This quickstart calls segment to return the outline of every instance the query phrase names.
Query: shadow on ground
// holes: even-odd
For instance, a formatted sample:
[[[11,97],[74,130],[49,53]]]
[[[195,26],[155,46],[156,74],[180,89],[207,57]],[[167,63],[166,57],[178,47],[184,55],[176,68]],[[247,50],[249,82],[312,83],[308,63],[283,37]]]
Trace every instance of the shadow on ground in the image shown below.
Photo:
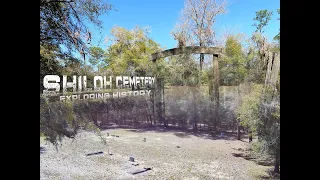
[[[258,159],[254,157],[249,156],[251,155],[247,155],[244,153],[230,153],[235,157],[241,157],[247,160],[249,160],[253,161],[259,165],[266,166],[273,166],[273,161],[271,160],[264,160]]]
[[[199,130],[195,131],[191,129],[188,129],[175,126],[168,126],[166,127],[162,125],[155,126],[151,125],[138,127],[126,126],[120,126],[116,125],[118,126],[113,126],[105,127],[101,130],[115,129],[122,128],[127,129],[127,131],[135,132],[137,133],[152,132],[157,132],[162,133],[167,132],[171,132],[178,137],[183,138],[188,138],[192,135],[196,136],[201,138],[214,140],[221,139],[225,140],[236,141],[237,139],[237,133],[235,132],[224,132],[220,131],[210,132],[206,130]],[[242,133],[242,139],[245,139],[240,141],[247,142],[246,139],[246,134]]]
[[[250,161],[252,161],[259,165],[266,166],[273,166],[272,160],[263,160],[255,158],[245,154],[243,149],[239,148],[234,150],[242,151],[239,153],[230,153],[235,157],[240,157]],[[263,175],[258,177],[258,179],[271,180],[280,180],[280,174],[275,174],[274,175],[272,167],[267,171],[267,175]]]
[[[267,175],[262,175],[257,177],[257,178],[265,180],[280,180],[280,173],[278,174],[273,173],[273,169],[271,168],[267,171]]]
[[[42,154],[47,150],[45,148],[40,146],[40,154]]]

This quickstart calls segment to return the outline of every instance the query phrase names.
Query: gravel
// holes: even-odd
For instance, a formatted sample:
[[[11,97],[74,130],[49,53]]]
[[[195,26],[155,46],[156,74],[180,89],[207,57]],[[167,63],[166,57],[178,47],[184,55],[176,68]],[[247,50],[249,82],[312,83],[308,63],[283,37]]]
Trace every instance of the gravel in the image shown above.
[[[265,175],[266,170],[271,167],[258,165],[241,157],[235,157],[231,153],[242,153],[236,149],[245,149],[247,143],[240,141],[218,139],[214,140],[201,138],[192,135],[178,136],[174,133],[170,132],[157,132],[153,131],[141,132],[134,132],[127,129],[114,129],[102,131],[102,136],[106,139],[107,145],[102,143],[100,137],[91,132],[82,132],[77,135],[75,139],[64,139],[61,146],[58,146],[58,152],[53,145],[40,142],[40,146],[43,147],[40,156],[40,179],[46,180],[57,179],[69,180],[73,179],[80,180],[100,179],[103,180],[118,180],[137,179],[141,180],[168,179],[183,180],[222,179],[243,180],[257,179],[261,176]],[[137,170],[142,170],[145,168],[151,168],[153,169],[139,174],[132,175],[131,173]],[[85,155],[89,153],[93,153],[102,151],[105,153],[89,156]],[[129,161],[130,156],[134,157],[135,163]],[[112,137],[111,135],[117,135],[120,137]],[[112,155],[107,154],[109,149]],[[106,136],[108,132],[110,136]],[[140,164],[135,166],[132,164]],[[143,139],[146,138],[146,143]]]

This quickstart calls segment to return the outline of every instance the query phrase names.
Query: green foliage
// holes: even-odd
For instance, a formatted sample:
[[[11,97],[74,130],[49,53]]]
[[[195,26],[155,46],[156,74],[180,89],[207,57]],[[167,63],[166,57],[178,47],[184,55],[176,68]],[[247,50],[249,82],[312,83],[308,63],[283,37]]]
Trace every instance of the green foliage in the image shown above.
[[[138,26],[131,30],[116,26],[111,31],[111,35],[114,42],[107,50],[106,56],[106,60],[110,65],[105,69],[110,69],[114,75],[134,75],[132,74],[143,76],[152,75],[153,63],[148,59],[149,55],[156,52],[161,50],[160,45],[159,45],[147,36],[147,31],[144,29]]]
[[[243,51],[241,43],[241,36],[239,35],[231,35],[227,37],[227,38],[225,46],[225,52],[226,57],[222,59],[220,65],[219,63],[220,69],[220,75],[221,73],[220,79],[221,83],[227,85],[236,85],[244,81],[245,76],[246,78],[247,72],[247,60]]]
[[[247,58],[247,66],[249,69],[247,80],[252,82],[259,83],[264,83],[264,82],[266,75],[267,65],[267,61],[264,59],[266,54],[270,51],[271,47],[271,44],[267,42],[267,39],[260,33],[257,32],[252,34],[252,35],[247,41],[248,44],[247,49],[246,60]]]
[[[87,45],[91,40],[91,33],[89,32],[88,25],[90,23],[97,27],[101,27],[101,21],[97,18],[101,15],[104,14],[113,9],[113,8],[108,2],[100,0],[93,0],[89,1],[85,0],[63,1],[54,1],[40,0],[40,94],[43,90],[43,79],[45,75],[66,73],[68,75],[79,75],[83,72],[81,69],[82,62],[75,58],[73,52],[77,52],[83,55],[88,53]]]
[[[274,40],[279,42],[280,44],[280,31],[274,38]]]
[[[43,45],[45,46],[40,46],[40,93],[42,93],[43,89],[43,79],[45,75],[52,74],[59,74],[59,72],[61,72],[62,67],[57,59],[59,54],[56,51],[59,49],[55,46]]]
[[[79,76],[83,74],[84,71],[82,67],[82,61],[76,58],[70,57],[68,59],[67,57],[64,61],[65,66],[64,67],[61,71],[61,72],[63,75],[67,75],[70,76],[75,75]]]
[[[56,146],[61,142],[64,137],[72,138],[76,136],[80,127],[83,126],[85,130],[94,131],[101,139],[105,143],[103,138],[101,136],[94,114],[98,113],[102,109],[103,101],[92,101],[88,102],[76,101],[78,102],[68,101],[48,102],[41,97],[40,102],[40,136],[46,136],[50,142]]]
[[[165,82],[166,81],[170,80],[168,79],[168,75],[170,72],[170,70],[168,64],[165,60],[166,59],[160,58],[162,59],[157,59],[156,64],[156,71],[154,72],[154,76],[159,77],[163,77],[165,78]]]
[[[274,156],[277,150],[280,146],[280,95],[276,93],[272,90],[266,89],[262,90],[262,85],[255,85],[251,93],[247,95],[242,99],[242,103],[236,110],[236,115],[239,120],[240,118],[240,124],[244,126],[249,128],[251,131],[259,136],[258,142],[254,146],[254,150],[259,153],[270,154],[268,155]]]
[[[108,65],[108,63],[105,59],[105,53],[103,49],[99,47],[93,46],[94,47],[90,47],[90,56],[89,60],[90,64],[94,67],[97,67],[98,69],[98,73],[100,73],[100,70],[101,66],[106,65]]]
[[[273,39],[278,42],[279,45],[280,43],[280,30],[279,28],[279,32]],[[280,16],[280,9],[281,8],[277,9],[277,12]],[[277,19],[280,20],[280,18]]]
[[[241,105],[235,110],[236,115],[239,120],[240,120],[240,124],[245,127],[247,127],[255,133],[257,132],[257,128],[259,123],[260,123],[259,118],[259,107],[262,90],[262,85],[256,84],[254,84],[251,92],[243,97]]]
[[[204,69],[201,73],[201,84],[209,85],[211,82],[213,78],[213,69],[214,68],[210,67],[206,69]]]
[[[270,12],[267,10],[261,10],[257,12],[256,13],[256,17],[252,20],[258,21],[258,23],[255,23],[252,25],[256,27],[256,32],[262,33],[264,32],[263,28],[266,27],[271,19],[271,17],[273,13],[272,11]]]
[[[86,42],[91,42],[91,34],[88,28],[88,22],[91,23],[97,27],[101,27],[101,21],[97,18],[101,15],[104,14],[113,9],[113,8],[108,2],[100,0],[93,0],[89,1],[85,0],[63,1],[54,1],[40,0],[40,45],[50,45],[65,46],[70,53],[75,50],[81,53],[87,52],[87,47]]]
[[[99,65],[102,61],[103,56],[104,58],[104,50],[102,48],[93,46],[94,47],[90,47],[90,55],[89,62],[94,66]]]
[[[48,137],[49,141],[55,145],[57,145],[59,141],[61,141],[64,136],[71,137],[75,135],[76,133],[76,128],[72,129],[70,129],[71,126],[73,122],[73,114],[70,108],[68,108],[69,105],[63,102],[58,102],[56,103],[44,103],[40,104],[40,131],[44,136]]]
[[[40,137],[44,137],[44,133],[42,132],[40,132]]]
[[[265,157],[269,157],[268,150],[268,146],[267,141],[263,140],[258,140],[260,141],[253,142],[252,145],[252,149],[253,153],[252,155],[260,157],[260,158]]]
[[[199,70],[198,70],[196,62],[192,56],[188,54],[184,55],[179,55],[171,57],[168,57],[168,61],[167,64],[169,73],[165,75],[169,80],[170,85],[196,85],[199,74]]]

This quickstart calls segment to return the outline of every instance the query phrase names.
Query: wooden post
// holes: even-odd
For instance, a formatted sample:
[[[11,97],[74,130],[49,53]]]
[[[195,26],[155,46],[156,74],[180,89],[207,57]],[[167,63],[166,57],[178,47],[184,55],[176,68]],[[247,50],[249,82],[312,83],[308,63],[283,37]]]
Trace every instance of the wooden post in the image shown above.
[[[161,93],[162,97],[161,102],[162,100],[162,117],[164,122],[166,122],[166,126],[168,126],[168,122],[166,121],[165,114],[165,101],[164,90],[164,86],[165,82],[164,84],[164,78],[161,85],[162,90]]]
[[[167,125],[164,118],[164,80],[165,79],[157,77],[159,78],[156,78],[156,84],[155,91],[156,97],[156,104],[157,108],[156,113],[157,111],[158,120],[164,124],[164,126],[168,126]]]
[[[156,125],[156,121],[164,123],[165,126],[168,126],[167,125],[164,118],[165,114],[164,116],[164,79],[160,77],[158,77],[156,71],[157,73],[156,58],[153,62],[153,66],[155,81],[153,88],[153,105],[154,121],[154,125]]]
[[[152,86],[152,90],[151,95],[152,93],[151,102],[152,100],[153,113],[154,125],[157,125],[157,115],[156,111],[157,113],[156,103],[157,105],[156,100],[156,81]],[[153,61],[153,72],[155,80],[155,81],[157,80],[156,73],[157,69],[156,65],[156,61]]]
[[[213,54],[213,67],[214,81],[213,86],[214,84],[214,131],[216,128],[216,123],[220,121],[219,114],[219,72],[218,55]]]
[[[196,93],[196,89],[199,87],[194,87],[194,88],[193,90],[193,86],[191,90],[192,90],[193,99],[193,103],[192,101],[193,105],[193,130],[196,131],[197,129],[197,104]]]
[[[240,125],[240,119],[237,119],[237,140],[241,140],[241,136]],[[238,81],[237,85],[238,83],[238,91],[237,89],[238,93],[238,102],[240,106],[241,104],[241,95],[240,88],[240,84]]]

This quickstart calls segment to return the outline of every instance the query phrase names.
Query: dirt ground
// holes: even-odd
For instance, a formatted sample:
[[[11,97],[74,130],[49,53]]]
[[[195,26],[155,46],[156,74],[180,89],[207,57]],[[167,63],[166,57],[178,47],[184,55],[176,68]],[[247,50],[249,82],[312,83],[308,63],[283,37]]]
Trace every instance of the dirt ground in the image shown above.
[[[150,180],[159,179],[163,180],[168,179],[180,180],[225,179],[243,180],[260,179],[268,174],[265,172],[272,167],[259,165],[252,161],[233,155],[241,153],[249,143],[242,141],[238,141],[231,138],[219,138],[214,140],[209,138],[196,136],[181,132],[142,131],[125,129],[102,130],[102,134],[106,141],[106,146],[101,140],[99,136],[92,132],[82,132],[77,135],[75,139],[67,139],[63,140],[62,145],[58,147],[58,152],[54,146],[40,139],[40,147],[44,148],[40,153],[40,179],[46,180],[57,179],[70,180],[68,179],[85,180],[125,180],[129,179]],[[152,168],[152,170],[133,175],[132,172],[139,170],[143,170],[145,168]],[[104,154],[86,156],[87,153],[99,152],[100,150]],[[134,157],[135,162],[129,162],[130,156]]]

